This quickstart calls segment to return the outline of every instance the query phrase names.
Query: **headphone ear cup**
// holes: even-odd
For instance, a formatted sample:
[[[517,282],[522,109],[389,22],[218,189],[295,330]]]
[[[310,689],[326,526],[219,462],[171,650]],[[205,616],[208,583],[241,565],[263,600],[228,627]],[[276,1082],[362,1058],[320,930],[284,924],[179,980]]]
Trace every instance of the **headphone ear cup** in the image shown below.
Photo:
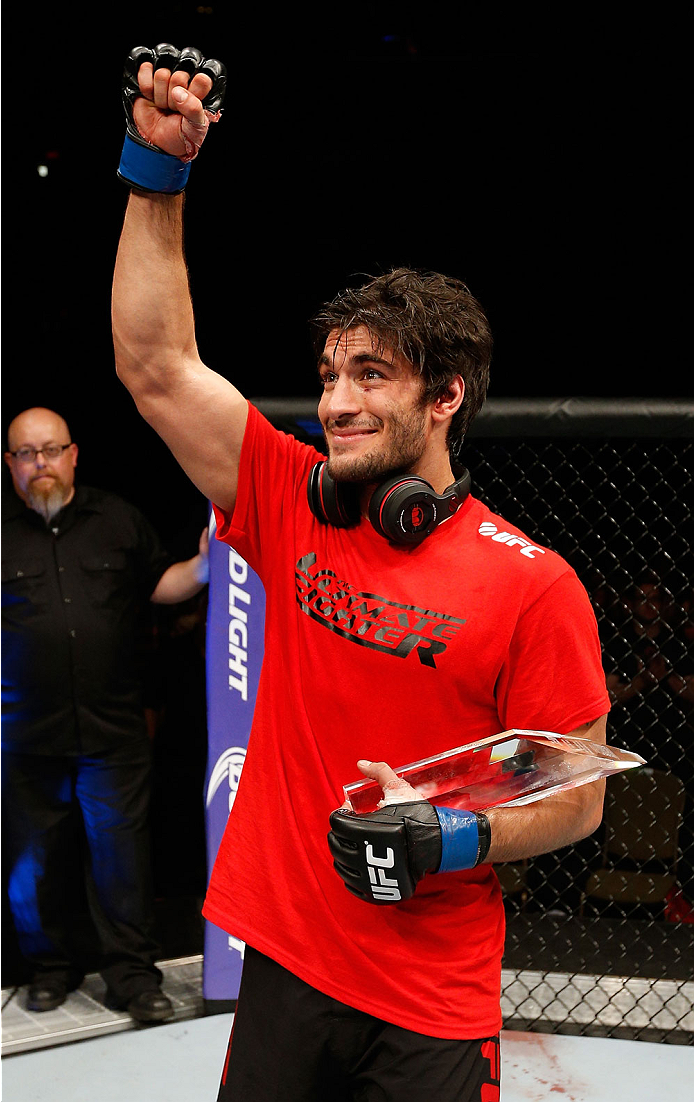
[[[424,479],[417,476],[397,476],[386,481],[375,490],[369,503],[369,519],[377,532],[392,542],[409,545],[418,544],[436,527],[437,517],[436,496],[430,484]]]
[[[324,523],[327,523],[327,518],[323,509],[321,498],[321,491],[320,486],[322,469],[326,465],[318,461],[311,469],[307,483],[307,495],[308,503],[311,513],[319,520]]]
[[[341,484],[334,481],[328,473],[326,461],[315,463],[309,474],[307,485],[307,494],[309,507],[314,516],[320,521],[339,528],[349,527],[357,524],[360,518],[359,498],[350,484]]]

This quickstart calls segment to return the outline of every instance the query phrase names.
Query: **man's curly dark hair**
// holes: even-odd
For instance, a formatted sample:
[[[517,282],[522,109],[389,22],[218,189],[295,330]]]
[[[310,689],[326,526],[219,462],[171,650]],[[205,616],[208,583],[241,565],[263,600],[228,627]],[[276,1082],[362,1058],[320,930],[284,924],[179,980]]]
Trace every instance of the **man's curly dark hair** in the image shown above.
[[[379,354],[387,347],[403,355],[422,376],[424,383],[423,401],[430,402],[443,395],[454,377],[460,373],[465,383],[465,396],[461,406],[452,419],[448,435],[449,450],[456,452],[470,424],[484,403],[488,386],[492,346],[492,337],[488,321],[480,304],[461,280],[430,271],[396,268],[368,281],[360,287],[347,289],[323,306],[311,320],[316,355],[320,356],[329,333],[334,330],[341,332],[364,325],[374,338]]]

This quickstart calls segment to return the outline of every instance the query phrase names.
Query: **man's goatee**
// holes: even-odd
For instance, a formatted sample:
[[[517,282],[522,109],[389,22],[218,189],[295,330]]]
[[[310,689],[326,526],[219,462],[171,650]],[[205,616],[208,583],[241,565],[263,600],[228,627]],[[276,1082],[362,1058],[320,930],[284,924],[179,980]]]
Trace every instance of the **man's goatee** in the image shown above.
[[[32,487],[28,488],[27,497],[29,507],[40,514],[48,524],[59,513],[65,503],[65,487],[57,480],[46,492],[42,492]]]

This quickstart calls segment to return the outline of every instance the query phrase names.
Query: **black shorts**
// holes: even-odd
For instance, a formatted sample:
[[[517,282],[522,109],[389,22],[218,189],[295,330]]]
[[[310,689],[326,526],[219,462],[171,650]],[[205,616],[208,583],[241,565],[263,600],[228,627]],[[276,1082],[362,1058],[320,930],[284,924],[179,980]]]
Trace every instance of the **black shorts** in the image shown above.
[[[320,993],[269,958],[247,946],[237,1008],[217,1102],[449,1102],[496,1102],[499,1098],[500,1069],[499,1036],[475,1040],[448,1040],[429,1037],[385,1022]]]

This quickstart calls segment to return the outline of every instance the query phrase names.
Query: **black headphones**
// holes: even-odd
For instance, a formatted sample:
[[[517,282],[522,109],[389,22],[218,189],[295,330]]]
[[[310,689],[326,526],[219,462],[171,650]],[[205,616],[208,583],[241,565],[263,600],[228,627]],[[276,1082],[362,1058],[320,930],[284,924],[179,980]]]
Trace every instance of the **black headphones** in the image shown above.
[[[468,470],[455,462],[452,467],[457,480],[441,494],[437,494],[425,479],[412,475],[399,475],[386,480],[374,492],[369,503],[369,518],[376,531],[385,538],[399,544],[414,545],[419,543],[433,532],[436,527],[455,513],[469,494],[471,482]],[[338,527],[351,527],[360,521],[359,483],[335,482],[328,473],[326,460],[315,464],[310,472],[307,485],[308,504],[315,517],[322,522]]]

